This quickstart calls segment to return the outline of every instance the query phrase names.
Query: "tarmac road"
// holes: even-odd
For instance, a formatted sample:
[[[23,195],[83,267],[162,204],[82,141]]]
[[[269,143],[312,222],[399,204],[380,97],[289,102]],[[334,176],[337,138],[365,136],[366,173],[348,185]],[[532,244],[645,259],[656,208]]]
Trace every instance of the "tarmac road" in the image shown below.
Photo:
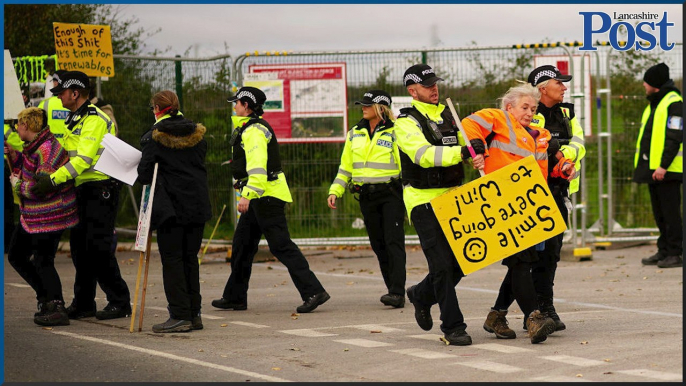
[[[563,261],[559,264],[556,282],[556,308],[568,328],[533,346],[522,329],[522,315],[515,304],[507,317],[518,339],[501,341],[481,328],[506,269],[498,263],[468,276],[457,286],[458,296],[474,345],[461,347],[442,344],[438,307],[433,307],[434,329],[428,333],[417,327],[410,302],[402,310],[383,306],[378,299],[386,291],[372,251],[304,250],[312,267],[332,298],[310,314],[295,315],[295,308],[302,303],[283,265],[275,261],[254,264],[247,311],[226,311],[212,308],[211,300],[219,297],[230,271],[223,252],[207,255],[201,267],[204,330],[189,333],[153,334],[150,327],[167,319],[158,253],[152,255],[142,332],[129,333],[130,318],[102,321],[91,318],[72,322],[70,326],[47,329],[34,325],[35,295],[4,259],[5,311],[4,316],[5,382],[255,382],[278,381],[315,382],[541,382],[683,382],[683,270],[641,266],[640,259],[657,251],[655,245],[644,245],[632,248],[594,252],[592,261],[573,262]],[[426,274],[426,261],[419,247],[408,247],[407,286],[414,284]],[[74,269],[68,254],[60,253],[56,260],[67,302],[71,301]],[[118,252],[122,273],[134,294],[138,264],[138,252]],[[102,292],[98,290],[98,309],[106,305]]]

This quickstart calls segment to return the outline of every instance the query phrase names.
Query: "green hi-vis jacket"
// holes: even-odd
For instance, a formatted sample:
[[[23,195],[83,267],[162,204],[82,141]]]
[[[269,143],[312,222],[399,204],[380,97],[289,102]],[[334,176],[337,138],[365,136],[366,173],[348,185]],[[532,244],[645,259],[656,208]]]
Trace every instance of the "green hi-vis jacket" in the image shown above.
[[[80,108],[71,115],[66,121],[68,136],[64,138],[62,145],[68,153],[70,158],[69,162],[50,175],[50,176],[56,186],[74,178],[76,187],[86,182],[108,180],[108,176],[94,169],[94,167],[104,150],[104,146],[100,144],[106,133],[115,134],[114,126],[108,116],[94,105],[85,102]]]
[[[672,103],[683,101],[682,96],[675,92],[668,92],[658,104],[654,116],[652,126],[652,132],[650,142],[649,165],[649,169],[654,170],[661,166],[662,156],[665,146],[666,130],[683,130],[683,124],[680,118],[677,123],[668,122],[668,108]],[[651,111],[651,107],[649,104],[644,111],[642,118],[642,123],[636,145],[636,150],[634,162],[634,168],[638,163],[641,142],[644,132],[645,126],[649,118]],[[679,151],[672,161],[666,169],[669,172],[683,173],[683,141],[679,147]]]
[[[329,195],[333,194],[340,198],[344,193],[349,183],[356,185],[388,183],[392,179],[399,179],[401,170],[399,153],[393,128],[393,122],[389,120],[380,122],[370,136],[370,124],[368,120],[363,119],[348,132],[342,154],[338,172],[329,190]]]

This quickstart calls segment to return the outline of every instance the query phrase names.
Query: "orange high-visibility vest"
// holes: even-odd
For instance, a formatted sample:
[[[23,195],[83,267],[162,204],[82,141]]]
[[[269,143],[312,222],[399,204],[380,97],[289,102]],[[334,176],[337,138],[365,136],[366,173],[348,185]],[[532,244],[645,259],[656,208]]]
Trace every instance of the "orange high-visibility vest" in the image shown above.
[[[469,139],[482,139],[486,145],[486,155],[484,172],[487,174],[518,161],[533,154],[546,180],[548,175],[548,159],[547,150],[551,135],[549,131],[544,128],[535,128],[539,133],[535,139],[510,113],[501,109],[490,108],[480,110],[462,120],[462,125]]]

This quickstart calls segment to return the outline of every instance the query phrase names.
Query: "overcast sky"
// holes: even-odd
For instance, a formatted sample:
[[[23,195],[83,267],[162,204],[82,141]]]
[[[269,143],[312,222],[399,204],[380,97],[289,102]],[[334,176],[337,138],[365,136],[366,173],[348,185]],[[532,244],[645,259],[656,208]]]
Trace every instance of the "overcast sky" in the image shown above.
[[[190,57],[208,57],[228,53],[237,56],[248,51],[295,51],[395,49],[412,49],[430,47],[463,47],[475,42],[480,46],[488,46],[583,40],[583,18],[578,12],[605,12],[611,15],[644,12],[662,14],[666,11],[668,21],[676,25],[667,29],[669,42],[683,42],[682,5],[624,5],[620,4],[586,5],[519,4],[515,5],[493,4],[486,5],[452,4],[344,5],[310,4],[223,5],[219,4],[126,4],[118,6],[125,17],[135,17],[139,19],[137,26],[152,30],[162,28],[160,32],[145,40],[146,50],[172,48],[165,56],[183,55],[188,49]],[[593,40],[608,40],[608,35],[595,35]],[[595,29],[601,24],[598,20]]]

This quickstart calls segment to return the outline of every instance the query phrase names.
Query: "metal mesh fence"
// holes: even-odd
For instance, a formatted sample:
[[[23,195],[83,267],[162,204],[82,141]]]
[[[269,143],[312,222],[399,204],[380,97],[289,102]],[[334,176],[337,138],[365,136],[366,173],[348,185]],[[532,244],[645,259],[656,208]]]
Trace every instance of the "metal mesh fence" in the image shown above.
[[[102,82],[97,92],[114,107],[122,139],[138,148],[138,139],[154,122],[148,108],[151,95],[165,89],[174,90],[180,97],[184,115],[207,126],[209,148],[207,164],[214,217],[210,223],[215,223],[224,204],[228,206],[227,213],[233,212],[234,198],[229,167],[221,164],[231,157],[229,143],[231,106],[225,98],[232,93],[232,85],[240,84],[253,65],[282,64],[344,63],[346,67],[346,110],[348,127],[340,127],[342,120],[321,119],[308,121],[313,132],[337,132],[348,129],[361,119],[361,109],[353,104],[367,90],[374,88],[384,89],[395,97],[408,96],[401,77],[408,66],[418,63],[428,63],[444,81],[438,84],[442,103],[449,96],[456,104],[460,118],[484,107],[498,107],[497,99],[519,80],[525,80],[539,57],[567,57],[578,54],[575,48],[553,44],[543,44],[524,47],[474,47],[417,50],[318,52],[239,56],[234,60],[229,56],[200,59],[115,56],[116,76]],[[590,120],[591,134],[586,139],[586,152],[583,191],[575,196],[580,220],[576,225],[580,230],[594,225],[593,232],[600,235],[609,234],[620,228],[639,229],[654,227],[647,188],[632,182],[634,151],[642,113],[647,103],[641,77],[647,67],[662,61],[669,65],[672,79],[682,89],[683,69],[682,65],[683,45],[678,43],[673,50],[657,52],[615,51],[602,47],[582,62],[590,77],[575,77],[574,82],[588,82],[591,97],[569,93],[581,123]],[[282,162],[295,201],[286,208],[293,238],[361,237],[366,235],[364,229],[352,227],[355,220],[361,216],[358,203],[349,194],[339,201],[339,210],[331,211],[326,204],[328,189],[337,172],[343,146],[341,142],[281,143]],[[135,199],[124,200],[117,226],[132,227],[136,224]],[[220,225],[230,233],[233,217],[225,214]],[[412,238],[415,230],[406,223],[406,233]],[[467,179],[476,178],[477,174],[470,170]],[[139,187],[134,187],[134,196],[139,198]]]

